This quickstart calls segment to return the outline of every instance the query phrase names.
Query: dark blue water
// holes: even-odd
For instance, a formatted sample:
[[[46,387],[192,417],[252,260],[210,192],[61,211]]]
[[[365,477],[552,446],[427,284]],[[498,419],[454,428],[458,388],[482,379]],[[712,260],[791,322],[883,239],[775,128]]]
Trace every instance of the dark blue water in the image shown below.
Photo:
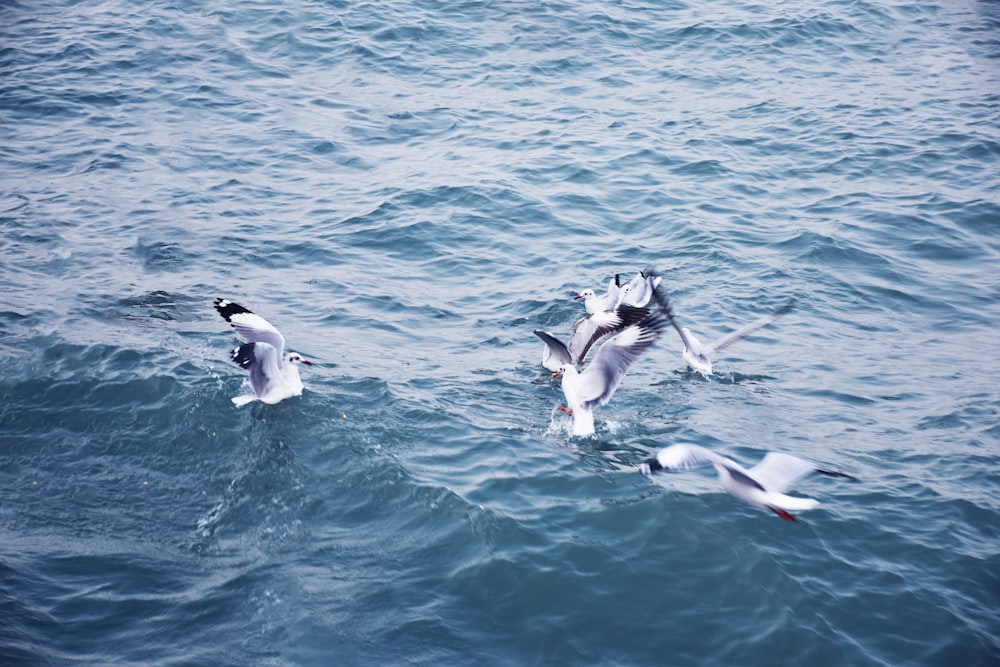
[[[0,659],[3,665],[995,665],[1000,651],[1000,13],[994,2],[336,2],[52,2],[5,2],[0,12]],[[570,296],[649,264],[658,266],[678,312],[702,339],[711,339],[797,298],[793,314],[727,351],[709,380],[686,370],[673,332],[632,368],[588,439],[569,437],[560,388],[541,367],[536,327],[565,335],[583,310]],[[772,449],[853,474],[860,482],[808,478],[794,490],[823,504],[792,524],[738,503],[719,488],[709,468],[650,480],[636,470],[658,448],[676,442],[698,443],[749,465]],[[304,371],[307,393],[274,406],[232,407],[244,378],[226,356],[237,340],[211,306],[222,295],[268,317],[315,366]]]

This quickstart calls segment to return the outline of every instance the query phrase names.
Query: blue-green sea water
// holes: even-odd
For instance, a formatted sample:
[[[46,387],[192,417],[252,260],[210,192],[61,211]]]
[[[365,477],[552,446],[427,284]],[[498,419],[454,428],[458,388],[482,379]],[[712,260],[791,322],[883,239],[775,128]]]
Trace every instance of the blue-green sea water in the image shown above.
[[[1000,6],[986,0],[620,1],[327,0],[163,2],[12,0],[0,6],[0,665],[635,665],[986,666],[1000,663]],[[653,264],[685,324],[708,341],[797,298],[795,312],[725,352],[709,379],[686,370],[674,331],[634,365],[588,438],[571,437],[558,381],[541,367],[537,327],[565,336],[584,311],[572,295]],[[678,441],[699,444],[749,465],[773,449],[857,476],[859,482],[809,477],[792,491],[823,503],[792,524],[738,502],[721,490],[711,469],[645,478],[637,466],[660,448]],[[237,338],[211,306],[216,296],[236,300],[279,326],[292,349],[312,359],[302,397],[236,409],[245,376],[227,357]]]

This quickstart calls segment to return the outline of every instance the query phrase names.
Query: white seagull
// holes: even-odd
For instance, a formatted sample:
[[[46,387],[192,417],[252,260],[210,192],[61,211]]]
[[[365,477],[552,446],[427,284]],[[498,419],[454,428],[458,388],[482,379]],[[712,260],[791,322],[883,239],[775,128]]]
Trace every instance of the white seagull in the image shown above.
[[[263,318],[238,304],[218,297],[213,306],[225,320],[230,323],[237,335],[244,343],[231,352],[231,360],[248,371],[252,393],[231,398],[237,408],[255,400],[268,404],[275,404],[286,398],[301,395],[303,388],[298,369],[298,364],[312,364],[296,352],[284,354],[285,339],[277,329]]]
[[[644,271],[640,271],[627,283],[621,289],[619,295],[619,304],[628,305],[638,307],[643,307],[648,303],[652,296],[653,292],[659,285],[661,281],[661,277],[657,275],[647,276]]]
[[[545,342],[542,358],[542,366],[557,374],[562,365],[577,365],[585,359],[587,353],[594,343],[602,337],[638,323],[650,314],[648,309],[621,306],[613,310],[599,311],[578,320],[567,343],[563,343],[551,333],[541,330],[534,330],[534,334]]]
[[[620,301],[620,274],[616,274],[609,282],[607,291],[603,296],[598,296],[593,289],[585,289],[574,297],[576,300],[583,299],[585,308],[588,314],[594,314],[602,311],[611,310],[617,307]]]
[[[809,510],[819,506],[819,501],[809,498],[788,496],[783,493],[799,480],[814,472],[829,476],[858,481],[854,477],[845,473],[824,469],[802,459],[784,453],[768,452],[760,462],[749,469],[745,469],[730,459],[697,445],[687,444],[677,444],[663,449],[640,466],[641,473],[648,475],[660,471],[672,472],[709,464],[715,467],[722,485],[734,497],[752,506],[771,511],[784,520],[797,521],[789,512]]]
[[[601,345],[590,364],[580,373],[573,364],[565,364],[558,369],[562,376],[562,388],[567,404],[566,412],[573,417],[573,434],[577,436],[591,435],[595,432],[593,409],[608,402],[620,384],[630,365],[634,362],[658,340],[667,325],[667,319],[662,310],[657,310],[635,325],[626,328],[609,339]],[[665,302],[662,294],[656,289],[654,295],[661,308]],[[655,275],[655,271],[647,269],[647,275]]]
[[[683,357],[687,364],[695,370],[707,376],[712,374],[712,362],[710,357],[723,350],[742,338],[771,323],[793,310],[796,302],[792,300],[770,315],[763,317],[708,344],[703,344],[689,329],[682,327],[671,306],[668,298],[664,295],[665,306],[663,309],[670,322],[678,332],[684,346]]]

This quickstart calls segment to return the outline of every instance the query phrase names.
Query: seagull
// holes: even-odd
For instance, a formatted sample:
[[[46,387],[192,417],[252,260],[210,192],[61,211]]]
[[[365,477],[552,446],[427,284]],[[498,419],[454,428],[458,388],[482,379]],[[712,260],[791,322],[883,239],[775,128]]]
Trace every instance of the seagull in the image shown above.
[[[684,345],[683,358],[690,367],[706,376],[712,374],[712,364],[710,356],[725,349],[737,341],[785,315],[794,309],[796,303],[794,299],[790,301],[770,315],[761,318],[706,345],[701,342],[689,329],[681,326],[665,294],[663,311],[679,334]]]
[[[819,506],[819,501],[811,498],[785,496],[784,491],[809,474],[815,472],[828,476],[857,481],[852,475],[818,467],[812,463],[791,455],[777,452],[768,452],[760,462],[748,470],[728,458],[697,445],[689,444],[676,444],[661,450],[653,457],[644,462],[639,468],[642,473],[648,475],[661,471],[673,472],[707,464],[713,465],[724,488],[737,499],[752,506],[768,510],[787,521],[798,521],[790,512],[808,510]]]
[[[619,304],[620,288],[620,274],[616,274],[609,282],[607,291],[604,295],[599,297],[593,289],[585,289],[573,298],[578,300],[583,298],[586,311],[591,314],[616,308]]]
[[[621,331],[603,343],[586,369],[579,373],[574,364],[564,364],[557,369],[563,377],[562,388],[568,407],[565,411],[574,418],[573,434],[577,436],[591,435],[595,432],[593,409],[608,402],[622,381],[629,366],[633,363],[658,340],[667,325],[667,317],[659,310],[648,315],[640,322]],[[654,295],[660,304],[662,297],[658,289]],[[655,275],[652,269],[646,271]]]
[[[646,276],[644,271],[639,271],[631,280],[622,287],[619,296],[619,304],[628,305],[638,307],[644,307],[649,301],[652,296],[653,290],[658,287],[661,281],[661,277],[657,275],[651,276]]]
[[[286,398],[301,395],[303,388],[298,369],[298,364],[311,365],[311,362],[294,352],[283,354],[285,339],[277,329],[263,318],[238,304],[218,297],[214,302],[214,307],[223,318],[231,324],[237,335],[244,343],[230,352],[231,360],[248,371],[252,393],[231,398],[232,402],[239,407],[255,400],[268,404],[275,404]]]
[[[564,344],[551,333],[541,330],[532,332],[545,342],[542,359],[542,365],[549,370],[557,373],[560,367],[568,364],[575,366],[582,362],[589,350],[598,339],[638,323],[648,316],[650,310],[628,306],[621,306],[613,310],[598,311],[577,321],[568,342]]]

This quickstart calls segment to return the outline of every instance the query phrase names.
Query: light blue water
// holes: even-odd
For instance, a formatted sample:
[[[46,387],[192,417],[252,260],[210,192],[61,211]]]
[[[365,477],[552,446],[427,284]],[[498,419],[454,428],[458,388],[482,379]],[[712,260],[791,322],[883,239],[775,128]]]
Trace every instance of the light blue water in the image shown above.
[[[994,665],[1000,657],[1000,269],[1000,5],[989,2],[334,2],[52,2],[6,2],[0,12],[0,659],[3,665]],[[658,266],[680,316],[705,340],[797,298],[798,310],[720,359],[710,381],[686,371],[673,333],[634,366],[588,438],[568,437],[560,389],[542,368],[535,327],[565,335],[583,311],[571,295],[650,264]],[[695,442],[749,464],[773,448],[856,475],[859,483],[809,478],[795,490],[824,503],[791,525],[723,494],[708,469],[649,480],[636,472],[641,461],[672,442]],[[232,407],[244,377],[226,358],[236,339],[211,306],[221,295],[267,316],[315,366],[305,371],[306,394],[274,406]]]

